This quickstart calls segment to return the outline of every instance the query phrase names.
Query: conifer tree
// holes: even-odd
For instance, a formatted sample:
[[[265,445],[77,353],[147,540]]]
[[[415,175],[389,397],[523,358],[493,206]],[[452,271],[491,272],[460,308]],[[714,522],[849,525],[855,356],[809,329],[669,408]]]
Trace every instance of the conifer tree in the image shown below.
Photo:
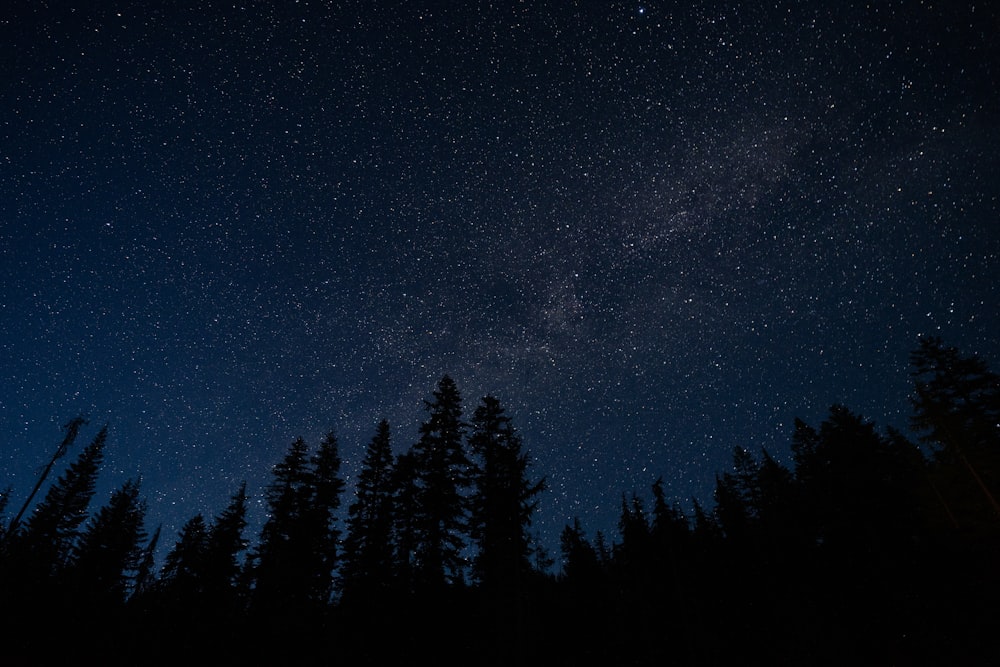
[[[178,540],[165,557],[159,586],[175,603],[208,607],[205,611],[213,610],[220,605],[231,607],[235,599],[235,589],[240,570],[238,556],[248,546],[242,532],[246,526],[247,497],[245,481],[232,497],[229,505],[209,525],[200,513],[188,520],[181,529]]]
[[[283,460],[273,468],[273,481],[266,491],[269,512],[254,559],[254,598],[258,608],[276,612],[282,609],[304,610],[324,606],[330,601],[339,532],[335,525],[343,482],[339,476],[340,460],[336,437],[329,432],[313,456],[309,458],[307,446],[301,438],[295,440]]]
[[[905,440],[884,437],[877,432],[873,423],[839,405],[834,405],[818,431],[797,420],[792,447],[796,463],[795,475],[803,525],[801,530],[810,536],[807,540],[827,548],[846,549],[854,552],[867,551],[889,539],[898,539],[912,528],[911,516],[918,470],[914,467],[914,450]]]
[[[49,461],[43,469],[38,479],[21,508],[12,520],[8,529],[10,533],[15,533],[20,524],[20,520],[51,471],[56,461],[63,457],[74,442],[82,426],[89,422],[82,416],[77,416],[65,424],[62,429],[67,432],[63,440]]]
[[[53,575],[67,562],[79,533],[80,527],[87,518],[89,505],[94,494],[96,482],[109,429],[105,426],[52,486],[26,522],[22,532],[12,537],[26,571],[44,578]]]
[[[692,534],[699,546],[702,550],[716,547],[718,542],[721,537],[722,531],[713,512],[706,511],[699,501],[695,497],[692,501],[693,523]]]
[[[633,494],[630,501],[622,493],[621,504],[621,512],[618,525],[621,543],[615,551],[615,561],[622,561],[625,566],[636,568],[650,555],[652,541],[652,528],[648,519],[642,499],[638,495]]]
[[[790,470],[773,458],[765,448],[756,470],[754,508],[757,519],[757,528],[761,535],[764,544],[777,560],[791,555],[792,546],[802,546],[804,541],[801,536],[802,525],[802,509],[799,489]]]
[[[470,533],[478,548],[473,568],[478,579],[485,587],[516,587],[515,582],[530,569],[531,548],[529,530],[533,513],[537,505],[536,497],[544,488],[545,480],[533,483],[526,477],[530,459],[522,450],[522,442],[497,399],[486,395],[472,418],[469,447],[477,462],[473,465],[474,492],[471,498]]]
[[[562,579],[578,588],[585,588],[597,584],[600,574],[601,567],[600,558],[595,548],[586,538],[578,518],[574,518],[572,525],[565,526],[560,536],[560,544],[562,556]]]
[[[393,565],[391,537],[393,517],[392,457],[390,426],[386,420],[381,420],[369,445],[361,466],[355,493],[355,499],[348,509],[347,534],[344,542],[341,569],[341,584],[343,597],[348,600],[352,595],[369,596],[388,587]]]
[[[255,601],[258,607],[273,608],[289,601],[302,601],[307,597],[311,578],[302,562],[304,515],[308,507],[309,491],[308,449],[303,438],[296,438],[280,463],[274,466],[272,483],[267,487],[265,496],[268,506],[268,517],[262,528],[260,540],[254,558]]]
[[[95,604],[120,604],[124,602],[135,580],[142,553],[142,544],[146,538],[144,523],[146,505],[139,497],[140,486],[138,482],[129,480],[113,493],[108,504],[100,509],[88,524],[73,550],[68,576],[79,600]]]
[[[216,517],[208,530],[205,542],[204,567],[205,589],[212,600],[221,604],[232,598],[241,569],[239,559],[240,554],[246,550],[248,543],[244,536],[246,526],[247,500],[245,480],[232,497],[228,506]]]
[[[340,473],[341,461],[338,442],[332,430],[326,434],[317,451],[311,458],[309,500],[303,515],[308,524],[304,531],[306,538],[311,544],[307,551],[313,556],[311,566],[312,584],[309,596],[315,603],[324,604],[329,602],[333,591],[334,573],[337,563],[337,552],[341,533],[338,527],[338,511],[344,486]]]
[[[651,528],[652,537],[660,550],[662,551],[668,548],[673,548],[687,537],[690,532],[690,527],[688,521],[683,512],[677,505],[668,505],[663,486],[663,480],[660,476],[653,484],[652,489],[654,500]]]
[[[162,525],[158,525],[142,551],[136,574],[133,592],[130,601],[142,598],[152,590],[157,582],[155,571],[155,556],[161,535]]]
[[[416,509],[419,495],[416,460],[412,450],[396,456],[390,478],[392,493],[392,518],[391,541],[393,563],[391,577],[393,587],[404,592],[413,592],[415,582],[416,552],[418,544],[418,530]]]
[[[433,589],[449,583],[461,582],[464,572],[464,562],[462,557],[467,529],[467,513],[464,492],[469,483],[469,464],[463,448],[463,437],[466,426],[462,420],[461,396],[453,380],[447,374],[439,382],[433,394],[434,401],[425,402],[429,415],[420,428],[420,438],[413,448],[417,477],[415,520],[417,531],[417,543],[415,553],[417,584]]]
[[[986,362],[979,357],[962,355],[955,347],[945,346],[939,337],[922,338],[919,347],[911,355],[911,375],[914,385],[912,427],[922,435],[920,439],[933,447],[935,459],[939,464],[937,471],[953,504],[958,503],[958,511],[974,521],[995,525],[1000,517],[1000,376],[990,370]],[[962,476],[952,474],[953,470],[962,470]]]
[[[198,513],[185,522],[179,533],[177,541],[165,557],[160,580],[161,587],[170,594],[170,598],[183,600],[188,603],[192,603],[195,597],[202,593],[204,584],[205,561],[208,544],[208,531],[203,515]]]

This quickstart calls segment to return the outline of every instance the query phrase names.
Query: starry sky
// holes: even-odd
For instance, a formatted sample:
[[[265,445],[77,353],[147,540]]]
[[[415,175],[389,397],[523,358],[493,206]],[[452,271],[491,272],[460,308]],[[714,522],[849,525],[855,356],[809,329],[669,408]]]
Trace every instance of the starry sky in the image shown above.
[[[195,512],[216,515],[245,479],[259,520],[270,470],[298,435],[315,447],[327,429],[338,433],[349,489],[379,418],[391,421],[397,453],[415,442],[424,402],[444,373],[455,378],[469,414],[485,393],[501,399],[548,485],[532,527],[555,555],[560,529],[578,515],[587,531],[614,533],[622,492],[646,494],[659,475],[671,499],[710,505],[715,474],[727,470],[736,445],[786,460],[794,417],[817,424],[838,401],[883,425],[907,428],[908,356],[924,333],[1000,364],[997,306],[1000,302],[1000,13],[992,3],[666,2],[247,2],[16,3],[0,17],[0,466],[17,508],[63,435],[59,426],[81,412],[90,417],[82,442],[106,422],[111,432],[97,502],[127,478],[141,476],[151,529],[162,522],[166,543]]]

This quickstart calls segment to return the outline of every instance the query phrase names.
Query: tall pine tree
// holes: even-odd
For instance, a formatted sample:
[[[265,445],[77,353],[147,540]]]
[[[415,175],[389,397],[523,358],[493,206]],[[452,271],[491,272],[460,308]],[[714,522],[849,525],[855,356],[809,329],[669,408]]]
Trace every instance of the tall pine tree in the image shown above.
[[[911,375],[914,385],[914,393],[911,399],[914,409],[911,425],[921,434],[921,440],[932,446],[936,463],[936,481],[953,513],[962,516],[962,526],[991,531],[1000,525],[1000,376],[990,370],[986,362],[979,357],[962,355],[956,348],[947,346],[937,337],[922,338],[919,347],[911,355]]]
[[[206,523],[202,514],[198,513],[185,522],[180,531],[176,542],[166,555],[158,587],[166,594],[167,599],[186,604],[193,604],[196,598],[200,596],[204,589],[205,563],[208,540],[208,533]]]
[[[245,481],[231,498],[229,504],[214,520],[206,536],[203,564],[204,570],[204,588],[212,603],[230,607],[235,604],[236,589],[241,569],[240,556],[247,548],[248,542],[244,536],[244,531],[247,525],[246,515],[248,501]]]
[[[100,509],[88,524],[73,550],[66,578],[77,599],[94,607],[103,608],[122,604],[130,592],[139,568],[143,543],[146,538],[144,523],[146,504],[139,498],[140,484],[130,479],[113,493],[108,504]]]
[[[462,419],[462,402],[456,383],[446,374],[439,382],[432,401],[425,402],[429,415],[420,428],[420,438],[413,448],[417,477],[417,492],[415,512],[417,538],[415,566],[418,585],[433,589],[463,580],[465,565],[462,554],[466,545],[467,517],[465,491],[469,483],[469,464],[463,448],[463,439],[466,426]]]
[[[355,493],[355,499],[348,509],[347,534],[344,543],[340,577],[342,594],[345,600],[350,600],[352,596],[368,598],[387,588],[392,570],[392,546],[391,541],[393,514],[392,457],[389,422],[382,420],[378,425],[376,433],[369,444],[361,466]]]
[[[302,561],[310,558],[303,552],[307,547],[302,532],[305,526],[303,515],[308,511],[309,491],[308,448],[303,438],[296,438],[283,458],[273,469],[273,480],[266,490],[268,513],[254,557],[254,602],[257,608],[276,610],[287,605],[306,601],[311,578]]]
[[[258,609],[271,612],[323,608],[330,600],[339,534],[336,523],[343,482],[339,475],[341,462],[336,437],[329,432],[313,456],[308,456],[308,448],[301,438],[295,440],[281,462],[274,467],[274,479],[266,494],[269,512],[254,559],[254,601]]]
[[[391,540],[392,557],[391,582],[392,587],[401,592],[413,593],[415,585],[416,556],[418,543],[417,506],[419,492],[415,457],[412,450],[396,456],[390,476],[392,499],[391,511],[392,515]]]
[[[474,492],[471,498],[470,533],[479,550],[473,563],[475,576],[485,587],[515,589],[522,578],[530,569],[531,548],[529,531],[532,515],[537,505],[536,497],[544,489],[545,481],[531,482],[528,478],[529,456],[522,451],[522,442],[497,399],[486,395],[476,410],[472,419],[469,446],[475,460],[472,473]]]
[[[333,593],[334,573],[337,563],[337,551],[341,534],[337,512],[340,506],[344,483],[340,475],[341,461],[337,439],[332,431],[326,434],[317,451],[311,459],[309,505],[303,515],[308,523],[304,533],[311,544],[309,550],[313,557],[310,563],[312,580],[309,595],[310,599],[317,604],[325,604],[329,602]]]
[[[67,561],[80,532],[80,528],[88,516],[88,509],[95,491],[96,482],[109,430],[106,425],[51,487],[18,534],[11,536],[19,559],[25,567],[24,574],[31,573],[28,578],[46,578],[56,573]]]

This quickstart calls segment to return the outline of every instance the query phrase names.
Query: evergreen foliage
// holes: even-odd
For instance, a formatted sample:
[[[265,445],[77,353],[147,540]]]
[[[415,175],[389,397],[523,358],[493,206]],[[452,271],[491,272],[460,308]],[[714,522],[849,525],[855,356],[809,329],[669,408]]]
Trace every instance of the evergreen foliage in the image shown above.
[[[392,518],[391,546],[393,563],[389,584],[402,591],[412,592],[415,584],[416,555],[419,536],[415,509],[418,502],[419,493],[417,465],[415,456],[411,450],[396,456],[390,477]]]
[[[233,597],[240,580],[241,568],[240,557],[250,544],[243,533],[248,524],[246,519],[248,499],[245,481],[231,498],[230,503],[214,520],[205,538],[205,552],[202,560],[204,580],[204,588],[210,600],[221,605],[235,604]]]
[[[433,400],[425,402],[429,417],[421,424],[419,440],[412,449],[416,478],[414,505],[412,510],[415,527],[414,567],[415,583],[422,588],[432,590],[464,581],[465,563],[462,553],[466,545],[467,523],[467,506],[465,491],[469,485],[470,464],[466,456],[463,441],[466,425],[462,420],[462,400],[456,385],[449,376],[443,376],[433,394]]]
[[[544,490],[545,480],[533,483],[528,479],[527,472],[530,462],[528,455],[522,451],[522,442],[497,399],[487,395],[475,412],[468,441],[470,450],[477,460],[471,467],[474,489],[470,505],[470,534],[477,547],[474,568],[475,577],[483,585],[494,589],[515,590],[531,568],[530,558],[532,551],[530,535],[531,517],[537,505],[537,496]]]
[[[47,580],[58,573],[68,561],[81,525],[86,521],[88,509],[93,496],[108,432],[106,425],[69,467],[49,489],[43,500],[35,508],[23,527],[9,537],[14,557],[20,560],[26,572],[30,571],[29,579],[41,581]]]
[[[263,497],[269,510],[253,549],[245,536],[249,495],[245,482],[211,523],[198,513],[184,524],[158,572],[154,561],[161,529],[147,537],[139,482],[126,481],[94,513],[88,513],[108,433],[106,426],[54,482],[23,523],[12,521],[0,536],[0,590],[5,654],[13,664],[82,661],[98,656],[130,664],[156,646],[155,663],[219,654],[225,663],[297,663],[320,656],[368,664],[429,661],[469,664],[710,664],[981,663],[1000,648],[993,632],[1000,581],[994,561],[1000,545],[1000,516],[995,512],[998,400],[997,376],[981,361],[927,338],[913,354],[913,425],[930,456],[898,431],[886,429],[838,404],[817,427],[795,421],[787,465],[769,453],[734,448],[732,466],[717,475],[713,507],[692,500],[690,513],[668,498],[662,478],[651,485],[652,504],[639,493],[621,494],[618,528],[610,541],[600,529],[590,539],[576,517],[560,533],[562,564],[556,576],[537,568],[528,528],[545,480],[530,480],[530,458],[498,399],[485,396],[466,425],[457,388],[447,375],[437,384],[416,444],[394,457],[389,423],[381,421],[364,454],[341,542],[340,509],[344,486],[338,440],[329,432],[314,453],[298,438],[274,467]],[[51,647],[31,640],[39,618],[61,623],[63,641]],[[0,495],[0,515],[10,500]]]
[[[375,596],[389,586],[387,574],[393,569],[392,535],[393,523],[393,495],[391,435],[390,425],[385,419],[378,424],[376,433],[369,444],[361,466],[355,492],[355,499],[348,508],[347,533],[343,547],[343,556],[340,577],[341,590],[345,600],[355,596],[362,598]]]
[[[317,452],[310,457],[306,443],[300,437],[294,441],[282,461],[273,468],[274,480],[265,492],[270,514],[261,531],[260,541],[253,558],[253,603],[259,611],[319,609],[330,601],[339,532],[335,527],[343,482],[339,477],[340,459],[336,437],[330,432],[322,442]]]
[[[141,563],[143,544],[147,537],[144,526],[146,503],[139,498],[140,484],[130,479],[113,493],[108,504],[97,512],[73,547],[66,577],[67,583],[81,599],[88,599],[90,603],[99,609],[124,602],[131,591]]]

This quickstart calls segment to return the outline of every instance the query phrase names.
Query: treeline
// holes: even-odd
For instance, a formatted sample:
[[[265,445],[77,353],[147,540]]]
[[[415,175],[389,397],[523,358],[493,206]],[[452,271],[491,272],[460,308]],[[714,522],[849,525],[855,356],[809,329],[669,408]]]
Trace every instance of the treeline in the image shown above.
[[[244,483],[216,516],[188,519],[158,567],[159,530],[147,533],[147,509],[137,481],[125,482],[102,508],[90,511],[108,429],[102,429],[31,508],[32,497],[0,525],[0,653],[10,664],[46,664],[69,660],[137,664],[213,661],[228,664],[327,662],[374,664],[428,660],[448,664],[708,664],[979,663],[995,655],[1000,585],[1000,380],[983,361],[928,337],[911,355],[914,442],[896,429],[880,433],[874,424],[838,405],[818,427],[796,421],[789,468],[767,453],[735,449],[732,468],[718,475],[712,508],[694,501],[687,512],[656,483],[649,498],[622,494],[619,526],[610,541],[600,530],[591,538],[575,520],[562,531],[560,568],[530,536],[531,518],[545,481],[534,477],[520,438],[498,400],[488,396],[467,416],[456,384],[446,375],[432,392],[416,444],[394,456],[390,424],[380,422],[367,448],[353,493],[346,502],[337,438],[329,432],[313,451],[301,438],[292,443],[263,493],[268,513],[255,543],[246,536],[249,496]],[[31,496],[77,438],[84,421],[74,419]],[[9,509],[9,493],[0,497],[0,517]]]

